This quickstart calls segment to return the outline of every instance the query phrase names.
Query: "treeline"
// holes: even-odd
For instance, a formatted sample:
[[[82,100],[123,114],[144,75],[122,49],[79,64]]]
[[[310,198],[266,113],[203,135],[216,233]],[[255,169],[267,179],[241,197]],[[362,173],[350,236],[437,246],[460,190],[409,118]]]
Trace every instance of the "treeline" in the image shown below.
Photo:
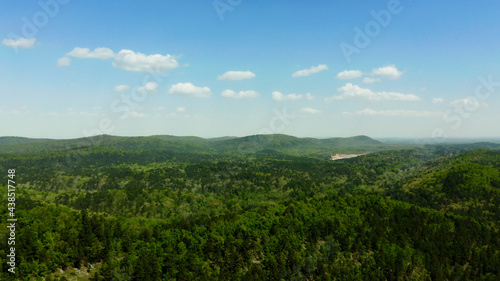
[[[327,197],[320,200],[302,200],[261,206],[242,211],[231,211],[223,216],[211,218],[205,217],[181,221],[171,220],[152,221],[136,220],[121,220],[100,214],[71,210],[66,207],[47,204],[19,212],[21,218],[19,234],[19,275],[23,281],[38,276],[45,276],[59,268],[98,265],[93,273],[93,280],[223,280],[279,280],[283,279],[334,280],[497,280],[500,273],[500,234],[497,229],[470,218],[445,213],[387,199],[379,195],[361,196],[353,197]],[[4,253],[0,253],[4,270],[6,265]]]

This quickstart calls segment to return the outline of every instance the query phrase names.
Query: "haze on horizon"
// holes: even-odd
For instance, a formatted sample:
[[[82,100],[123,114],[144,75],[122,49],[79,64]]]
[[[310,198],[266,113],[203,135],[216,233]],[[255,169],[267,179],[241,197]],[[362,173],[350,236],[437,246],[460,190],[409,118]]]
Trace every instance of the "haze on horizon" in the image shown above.
[[[104,134],[127,136],[167,135],[213,137],[280,133],[300,137],[345,137],[365,135],[375,138],[397,137],[406,138],[469,138],[500,137],[500,98],[500,47],[500,20],[497,16],[500,4],[496,2],[435,1],[431,4],[418,1],[335,1],[326,3],[297,1],[262,2],[258,1],[198,1],[187,3],[179,1],[123,1],[119,4],[97,1],[42,0],[29,3],[5,2],[1,11],[0,48],[0,136],[69,139]]]

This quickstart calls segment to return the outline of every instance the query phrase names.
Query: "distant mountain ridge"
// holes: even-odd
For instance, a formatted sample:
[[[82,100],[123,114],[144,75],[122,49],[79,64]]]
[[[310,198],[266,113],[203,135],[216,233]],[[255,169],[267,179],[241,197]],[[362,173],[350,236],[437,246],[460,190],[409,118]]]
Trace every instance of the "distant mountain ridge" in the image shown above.
[[[366,136],[357,136],[345,138],[330,138],[326,139],[302,138],[281,134],[272,134],[268,135],[254,135],[242,137],[224,137],[208,139],[192,136],[157,135],[144,137],[125,137],[106,135],[102,135],[84,138],[62,140],[46,139],[36,139],[12,137],[6,137],[0,138],[0,153],[39,152],[61,151],[79,149],[94,146],[128,150],[149,149],[170,150],[192,152],[209,152],[245,154],[261,152],[270,153],[280,153],[300,155],[309,154],[327,154],[341,152],[366,152],[372,150],[377,150],[385,148],[385,144]]]
[[[4,137],[0,137],[0,145],[10,145],[24,143],[30,143],[37,142],[50,141],[54,139],[31,138],[22,137],[12,136],[6,136]]]
[[[127,150],[147,150],[168,151],[178,153],[209,153],[251,155],[260,156],[282,154],[300,156],[320,157],[326,159],[336,154],[361,154],[390,149],[418,147],[410,144],[403,147],[399,144],[386,143],[376,140],[364,135],[349,137],[338,137],[322,139],[312,138],[302,138],[281,134],[269,134],[267,135],[254,135],[239,137],[204,138],[193,136],[158,135],[138,137],[128,137],[104,135],[73,139],[35,139],[19,137],[0,137],[0,153],[32,153],[66,151],[98,147],[104,149]],[[440,144],[435,147],[442,146],[459,147],[465,151],[477,149],[487,149],[500,150],[500,144],[487,142],[459,144]]]

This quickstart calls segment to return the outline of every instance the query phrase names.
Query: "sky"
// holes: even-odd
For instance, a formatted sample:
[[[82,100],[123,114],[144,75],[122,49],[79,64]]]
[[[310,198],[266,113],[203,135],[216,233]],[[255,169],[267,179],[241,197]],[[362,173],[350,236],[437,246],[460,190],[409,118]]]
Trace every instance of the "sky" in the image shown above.
[[[458,137],[500,137],[500,35],[500,2],[491,0],[477,1],[422,1],[414,0],[362,1],[352,0],[322,1],[276,0],[154,1],[86,1],[64,0],[12,1],[1,0],[0,16],[0,136],[17,136],[41,138],[76,138],[104,134],[126,136],[170,135],[212,137],[278,133],[302,137],[342,137],[365,135],[376,138],[393,137],[441,140]]]

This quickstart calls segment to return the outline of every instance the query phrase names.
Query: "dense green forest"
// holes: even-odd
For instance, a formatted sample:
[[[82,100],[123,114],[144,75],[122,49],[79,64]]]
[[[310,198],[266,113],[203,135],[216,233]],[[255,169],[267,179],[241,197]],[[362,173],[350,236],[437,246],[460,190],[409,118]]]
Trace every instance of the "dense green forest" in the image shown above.
[[[386,144],[364,136],[326,139],[299,138],[283,135],[262,135],[242,138],[205,139],[193,137],[158,136],[131,138],[104,136],[73,140],[0,138],[0,170],[3,174],[0,213],[2,222],[7,222],[7,170],[16,169],[16,274],[9,273],[7,261],[9,228],[0,227],[0,280],[100,280],[500,280],[500,145],[492,143],[426,145]],[[337,153],[367,153],[355,158],[333,161],[330,156]]]

